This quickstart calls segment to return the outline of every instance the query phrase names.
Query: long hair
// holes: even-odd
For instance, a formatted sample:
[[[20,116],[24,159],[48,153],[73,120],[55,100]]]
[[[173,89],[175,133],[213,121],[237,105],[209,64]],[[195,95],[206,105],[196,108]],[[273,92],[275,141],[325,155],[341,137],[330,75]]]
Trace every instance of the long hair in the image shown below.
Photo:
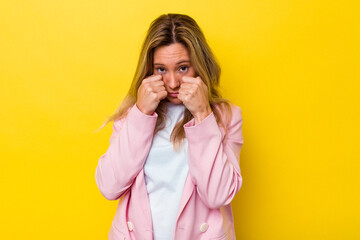
[[[147,34],[142,46],[139,59],[132,83],[126,96],[118,108],[103,124],[100,128],[103,128],[108,123],[119,119],[126,116],[128,109],[136,103],[137,97],[137,91],[141,84],[143,79],[153,74],[153,57],[155,49],[161,46],[167,46],[176,43],[181,43],[189,50],[191,64],[197,74],[203,81],[208,89],[208,97],[211,108],[220,127],[224,127],[225,133],[228,124],[231,118],[231,108],[229,102],[221,97],[218,89],[221,70],[207,42],[203,33],[195,20],[186,15],[180,14],[163,14],[154,20],[148,29]],[[192,119],[192,114],[186,109],[182,120],[177,123],[174,128],[171,135],[171,142],[173,142],[174,148],[177,148],[185,137],[185,133],[183,125]],[[165,127],[166,109],[165,98],[159,104],[156,110],[158,117],[155,129],[155,133]]]

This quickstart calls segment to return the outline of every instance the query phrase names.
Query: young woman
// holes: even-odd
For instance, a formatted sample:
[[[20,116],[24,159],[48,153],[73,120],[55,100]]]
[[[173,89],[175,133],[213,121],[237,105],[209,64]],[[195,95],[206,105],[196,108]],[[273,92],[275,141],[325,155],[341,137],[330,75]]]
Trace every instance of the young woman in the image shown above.
[[[240,151],[243,144],[241,109],[222,98],[217,89],[219,83],[220,69],[197,23],[190,16],[178,14],[165,14],[152,21],[143,45],[134,78],[128,94],[118,109],[104,124],[114,120],[109,149],[100,158],[95,175],[97,185],[104,197],[110,200],[122,199],[119,203],[109,234],[109,239],[116,240],[121,239],[158,240],[235,239],[233,217],[230,203],[242,185],[242,179],[239,164]]]

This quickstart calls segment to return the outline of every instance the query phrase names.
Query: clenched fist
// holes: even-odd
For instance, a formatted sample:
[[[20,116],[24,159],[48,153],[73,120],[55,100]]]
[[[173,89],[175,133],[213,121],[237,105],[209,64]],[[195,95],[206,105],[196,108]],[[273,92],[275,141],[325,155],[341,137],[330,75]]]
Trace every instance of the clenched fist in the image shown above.
[[[207,117],[212,111],[209,103],[207,86],[204,83],[199,76],[195,78],[186,76],[185,75],[182,79],[181,85],[179,91],[178,97],[189,111],[190,111],[193,116],[195,120],[195,124],[197,124]]]
[[[152,115],[155,111],[157,107],[161,100],[167,97],[167,92],[165,88],[164,83],[162,79],[162,75],[153,75],[144,79],[141,84],[139,88],[137,93],[138,95],[136,104],[140,111],[148,115]]]

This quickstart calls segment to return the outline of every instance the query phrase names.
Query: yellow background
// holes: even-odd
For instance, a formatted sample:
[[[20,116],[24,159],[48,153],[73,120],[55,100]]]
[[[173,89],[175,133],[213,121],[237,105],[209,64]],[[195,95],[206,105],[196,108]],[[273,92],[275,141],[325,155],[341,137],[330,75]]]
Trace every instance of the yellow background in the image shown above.
[[[100,133],[92,133],[117,107],[129,87],[136,65],[140,47],[150,22],[162,13],[172,12],[190,14],[203,30],[222,67],[222,93],[243,109],[245,143],[241,153],[241,166],[244,184],[233,203],[237,238],[246,240],[331,239],[360,239],[360,198],[359,161],[360,137],[359,15],[360,9],[357,1],[256,0],[232,1],[185,1],[33,0],[10,0],[0,2],[0,127],[1,135],[0,200],[0,239],[106,239],[118,201],[108,201],[98,191],[94,176],[99,157],[106,151],[112,129],[110,124]]]

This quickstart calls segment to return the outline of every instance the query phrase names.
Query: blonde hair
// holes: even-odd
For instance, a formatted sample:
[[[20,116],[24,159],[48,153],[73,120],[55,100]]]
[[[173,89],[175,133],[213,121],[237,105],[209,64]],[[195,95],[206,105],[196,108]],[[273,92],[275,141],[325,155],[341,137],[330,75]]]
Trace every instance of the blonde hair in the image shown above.
[[[163,14],[154,20],[149,27],[146,37],[143,43],[138,63],[131,86],[126,96],[118,108],[103,124],[100,129],[110,122],[114,121],[126,116],[128,109],[136,103],[137,97],[137,91],[140,86],[143,79],[153,74],[153,58],[154,52],[157,47],[169,45],[175,43],[181,43],[189,50],[191,64],[197,74],[201,78],[208,88],[208,97],[211,108],[219,125],[224,128],[225,132],[228,124],[231,118],[231,108],[228,101],[222,98],[218,90],[221,70],[200,28],[194,19],[186,15],[180,14]],[[174,148],[178,148],[185,137],[185,133],[183,125],[192,119],[192,114],[186,109],[184,113],[184,117],[175,126],[171,135],[171,142],[173,142]],[[165,99],[159,103],[156,112],[158,116],[155,133],[165,127],[166,109]]]

